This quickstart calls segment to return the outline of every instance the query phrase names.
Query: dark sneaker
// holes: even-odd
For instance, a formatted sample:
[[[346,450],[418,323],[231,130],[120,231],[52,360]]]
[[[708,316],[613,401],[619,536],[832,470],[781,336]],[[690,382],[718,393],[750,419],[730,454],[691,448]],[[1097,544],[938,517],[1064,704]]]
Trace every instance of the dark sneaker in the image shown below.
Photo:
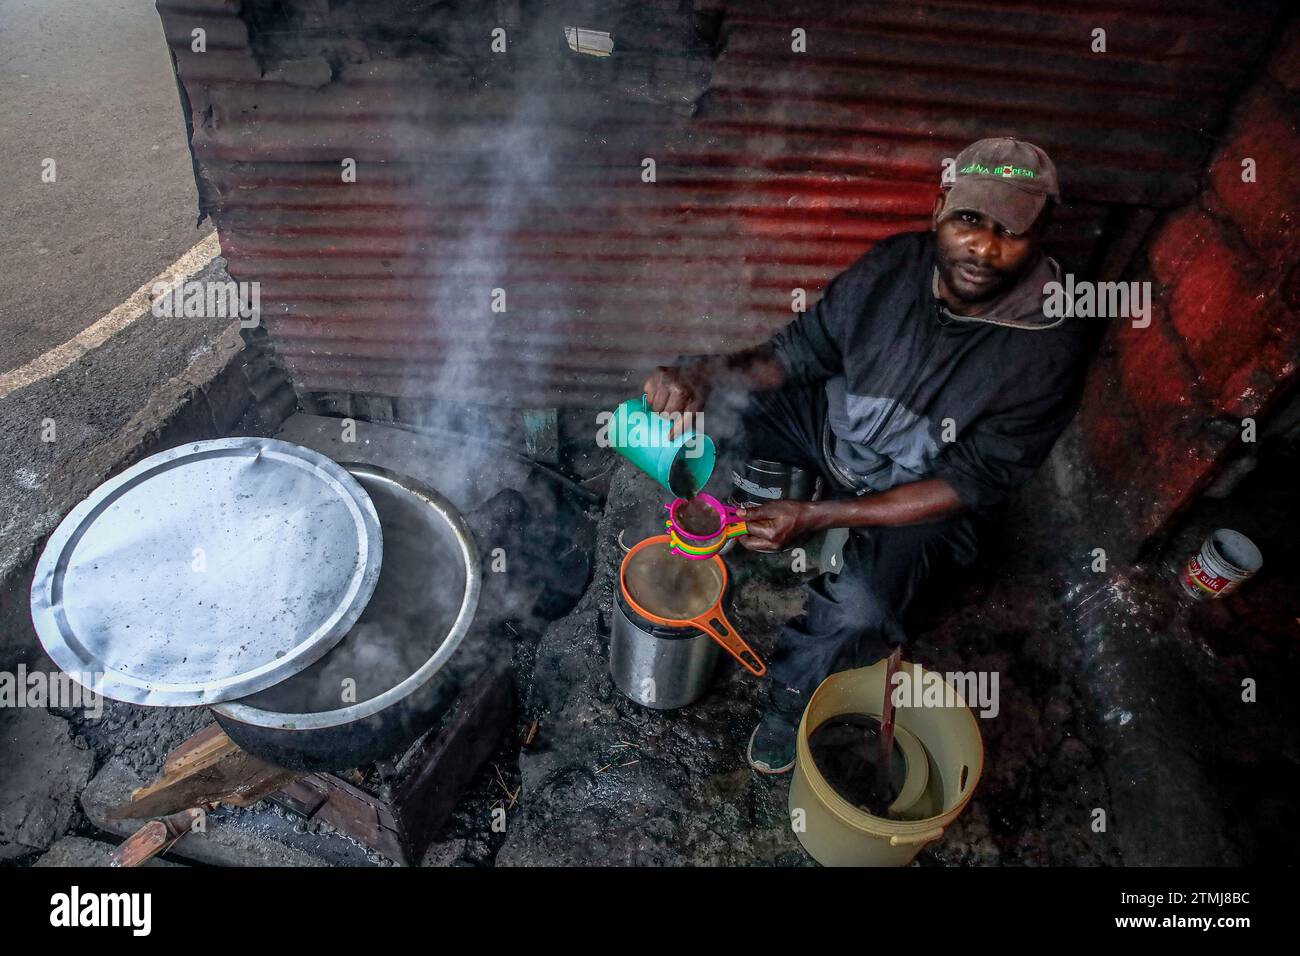
[[[754,730],[748,743],[747,754],[748,761],[753,768],[761,773],[773,775],[786,773],[794,767],[799,717],[774,709],[769,709]]]

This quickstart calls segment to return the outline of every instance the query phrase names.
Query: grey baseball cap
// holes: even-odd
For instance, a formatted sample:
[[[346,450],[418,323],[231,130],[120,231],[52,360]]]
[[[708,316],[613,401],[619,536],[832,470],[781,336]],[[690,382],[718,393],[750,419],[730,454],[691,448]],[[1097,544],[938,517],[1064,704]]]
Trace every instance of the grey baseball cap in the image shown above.
[[[1054,164],[1044,151],[1034,144],[1008,137],[981,139],[962,150],[955,160],[955,182],[947,189],[945,205],[940,221],[963,210],[975,211],[988,216],[1013,233],[1024,233],[1030,228],[1049,200],[1060,201],[1059,187]]]

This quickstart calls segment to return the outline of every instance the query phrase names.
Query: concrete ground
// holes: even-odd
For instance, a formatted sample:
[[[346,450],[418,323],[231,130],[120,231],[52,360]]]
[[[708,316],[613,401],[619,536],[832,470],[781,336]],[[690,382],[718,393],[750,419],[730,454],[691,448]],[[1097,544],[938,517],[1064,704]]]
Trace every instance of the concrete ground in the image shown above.
[[[0,667],[24,655],[18,574],[62,515],[102,480],[142,450],[243,346],[227,320],[155,318],[131,296],[211,234],[210,224],[196,228],[196,196],[184,118],[158,14],[147,0],[0,0],[0,292]],[[224,280],[224,263],[204,246],[205,267],[194,278]],[[42,181],[45,159],[55,160],[53,182]]]
[[[98,348],[56,374],[35,381],[0,400],[0,497],[5,502],[0,514],[0,578],[11,574],[30,554],[30,548],[50,532],[65,513],[137,449],[143,436],[133,423],[147,431],[169,409],[152,405],[173,378],[184,376],[192,366],[227,364],[243,345],[229,323],[198,319],[166,319],[147,316],[119,332]],[[225,275],[219,260],[199,275],[219,279]]]
[[[159,18],[150,0],[0,0],[0,223],[0,373],[18,367],[66,341],[103,316],[211,231],[209,223],[196,229],[196,195],[183,115]],[[42,182],[43,160],[54,159],[56,182]]]
[[[0,669],[12,675],[19,665],[48,668],[33,634],[27,607],[32,563],[41,543],[65,513],[101,481],[159,443],[226,433],[251,401],[247,379],[230,380],[228,369],[242,365],[246,347],[229,321],[158,319],[131,297],[211,233],[211,226],[196,227],[196,195],[182,110],[158,16],[147,0],[0,0],[0,323]],[[62,713],[42,708],[8,707],[0,711],[0,860],[26,860],[80,824],[82,790],[103,759]],[[103,846],[62,842],[51,860],[97,860]],[[224,262],[205,251],[206,266],[195,278],[225,280]]]
[[[146,0],[67,2],[0,0],[0,297],[0,670],[48,666],[34,637],[27,608],[32,565],[41,543],[66,512],[108,476],[157,447],[261,427],[249,382],[257,380],[259,397],[283,410],[286,390],[248,350],[235,325],[225,320],[156,318],[133,295],[211,234],[211,226],[195,227],[196,197],[183,114],[158,16]],[[0,859],[27,859],[82,822],[81,790],[116,746],[100,751],[68,721],[71,714],[19,707],[0,711],[0,759],[6,767],[0,813]],[[190,259],[202,265],[191,278],[223,282],[228,276],[212,249]],[[54,160],[52,181],[45,181],[46,159]]]

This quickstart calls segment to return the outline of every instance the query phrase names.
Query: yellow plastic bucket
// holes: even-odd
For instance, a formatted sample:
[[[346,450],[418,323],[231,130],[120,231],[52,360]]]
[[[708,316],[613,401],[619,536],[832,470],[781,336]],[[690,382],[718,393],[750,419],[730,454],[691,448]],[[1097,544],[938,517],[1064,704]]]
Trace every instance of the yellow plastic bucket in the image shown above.
[[[820,863],[827,866],[907,866],[925,845],[939,838],[969,802],[983,769],[983,745],[976,718],[955,688],[943,681],[955,706],[913,706],[905,699],[895,710],[897,725],[911,732],[923,745],[928,762],[928,779],[924,795],[903,814],[904,819],[885,819],[862,811],[835,792],[815,766],[809,744],[810,733],[830,718],[848,714],[865,714],[879,718],[881,712],[887,663],[882,661],[872,666],[833,674],[819,686],[806,707],[798,731],[796,759],[789,799],[791,826],[804,848]],[[944,679],[915,664],[903,662],[900,666],[920,688],[926,680]]]

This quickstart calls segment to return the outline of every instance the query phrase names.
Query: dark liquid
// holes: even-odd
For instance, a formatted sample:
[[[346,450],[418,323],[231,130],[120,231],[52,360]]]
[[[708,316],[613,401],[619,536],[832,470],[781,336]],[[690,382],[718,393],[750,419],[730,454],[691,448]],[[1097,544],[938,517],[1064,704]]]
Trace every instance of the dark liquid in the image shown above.
[[[692,500],[701,489],[697,483],[695,475],[689,466],[684,451],[676,456],[670,469],[669,480],[670,491],[680,497]]]
[[[896,746],[892,748],[892,759],[888,779],[880,772],[881,746],[879,721],[873,717],[861,714],[847,714],[834,717],[818,726],[808,741],[817,769],[839,795],[850,803],[875,816],[886,817],[890,806],[901,790],[905,775],[905,758]]]
[[[642,608],[652,614],[670,620],[686,621],[706,613],[717,600],[723,589],[721,573],[716,562],[685,560],[673,554],[667,542],[647,546],[627,560],[624,575],[628,596]]]
[[[722,523],[720,517],[714,508],[703,502],[692,500],[678,506],[675,513],[678,526],[682,529],[691,534],[703,536],[715,534],[721,530]]]

